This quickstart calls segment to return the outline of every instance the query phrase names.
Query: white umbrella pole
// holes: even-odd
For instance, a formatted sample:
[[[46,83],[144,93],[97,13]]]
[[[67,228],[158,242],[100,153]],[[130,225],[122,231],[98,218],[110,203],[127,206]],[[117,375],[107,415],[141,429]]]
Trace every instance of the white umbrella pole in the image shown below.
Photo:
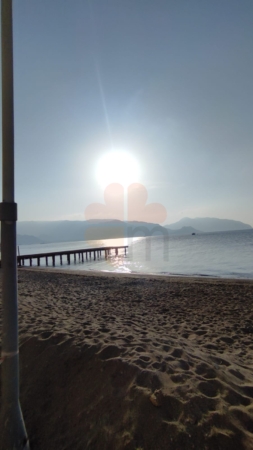
[[[14,199],[14,116],[13,93],[13,48],[12,25],[12,0],[2,0],[2,126],[2,159],[3,181],[3,200],[0,206],[1,232],[2,296],[3,317],[1,367],[2,377],[1,431],[0,445],[3,450],[20,450],[28,449],[29,445],[19,401],[19,365],[18,342],[18,317],[17,284],[16,226],[17,216],[17,205]]]

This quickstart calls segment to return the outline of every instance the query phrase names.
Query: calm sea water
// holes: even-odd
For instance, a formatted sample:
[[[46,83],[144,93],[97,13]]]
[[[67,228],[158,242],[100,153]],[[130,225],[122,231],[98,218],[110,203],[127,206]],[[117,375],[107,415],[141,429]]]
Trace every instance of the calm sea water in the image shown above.
[[[67,265],[67,260],[63,258],[63,266],[60,266],[60,261],[57,256],[55,270],[61,268],[73,270],[85,270],[110,271],[128,273],[148,273],[164,275],[211,276],[227,278],[253,278],[253,230],[202,234],[182,236],[163,237],[161,236],[141,238],[89,241],[81,241],[39,245],[19,246],[20,254],[43,253],[54,251],[58,251],[114,245],[129,245],[127,256],[120,254],[107,260],[103,257],[97,261],[91,260],[82,262],[72,260],[71,265]],[[46,265],[41,259],[41,266]],[[51,262],[49,259],[49,267]]]

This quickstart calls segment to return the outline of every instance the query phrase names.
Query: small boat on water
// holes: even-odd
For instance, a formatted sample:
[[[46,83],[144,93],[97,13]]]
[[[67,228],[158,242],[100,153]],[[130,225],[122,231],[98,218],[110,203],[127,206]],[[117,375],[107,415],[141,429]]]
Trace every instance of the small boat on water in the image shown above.
[[[197,234],[193,232],[192,235],[196,235]]]

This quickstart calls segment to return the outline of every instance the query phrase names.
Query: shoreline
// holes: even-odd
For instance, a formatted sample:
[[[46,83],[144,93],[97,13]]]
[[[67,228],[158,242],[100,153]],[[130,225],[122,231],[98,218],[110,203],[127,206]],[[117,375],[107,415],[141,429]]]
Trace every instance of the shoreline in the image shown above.
[[[90,276],[113,277],[121,277],[142,278],[158,280],[179,281],[183,282],[184,280],[189,282],[194,280],[199,281],[210,281],[225,282],[246,283],[253,284],[253,278],[232,278],[228,277],[226,278],[215,276],[204,275],[200,276],[190,275],[171,275],[148,273],[130,273],[122,272],[91,270],[81,270],[57,268],[51,268],[31,267],[27,266],[27,267],[18,268],[18,273],[21,271],[26,271],[46,273],[58,273],[83,276],[86,277]]]
[[[248,280],[192,278],[128,274],[109,272],[91,272],[33,268],[21,268],[18,272],[21,383],[20,398],[25,421],[31,443],[31,450],[85,448],[104,450],[133,450],[196,449],[253,450],[253,282]]]

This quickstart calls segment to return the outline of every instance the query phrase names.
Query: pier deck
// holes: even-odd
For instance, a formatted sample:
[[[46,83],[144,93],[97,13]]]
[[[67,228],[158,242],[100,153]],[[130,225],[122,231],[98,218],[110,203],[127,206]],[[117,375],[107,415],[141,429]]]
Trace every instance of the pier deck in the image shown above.
[[[25,261],[29,261],[31,267],[33,264],[33,260],[37,261],[37,266],[40,266],[41,259],[45,259],[46,265],[47,267],[50,258],[52,261],[52,266],[56,266],[55,265],[56,256],[60,258],[60,263],[62,266],[63,260],[63,256],[67,256],[67,263],[70,264],[71,262],[71,256],[74,256],[74,262],[76,262],[78,256],[79,261],[84,262],[84,254],[86,259],[92,259],[92,255],[94,260],[98,259],[102,256],[102,252],[104,252],[106,260],[110,254],[111,255],[114,250],[117,256],[120,249],[124,249],[124,253],[126,254],[128,246],[111,246],[109,247],[92,248],[69,250],[62,251],[43,253],[24,255],[18,255],[17,260],[18,266],[21,267],[25,265]]]

